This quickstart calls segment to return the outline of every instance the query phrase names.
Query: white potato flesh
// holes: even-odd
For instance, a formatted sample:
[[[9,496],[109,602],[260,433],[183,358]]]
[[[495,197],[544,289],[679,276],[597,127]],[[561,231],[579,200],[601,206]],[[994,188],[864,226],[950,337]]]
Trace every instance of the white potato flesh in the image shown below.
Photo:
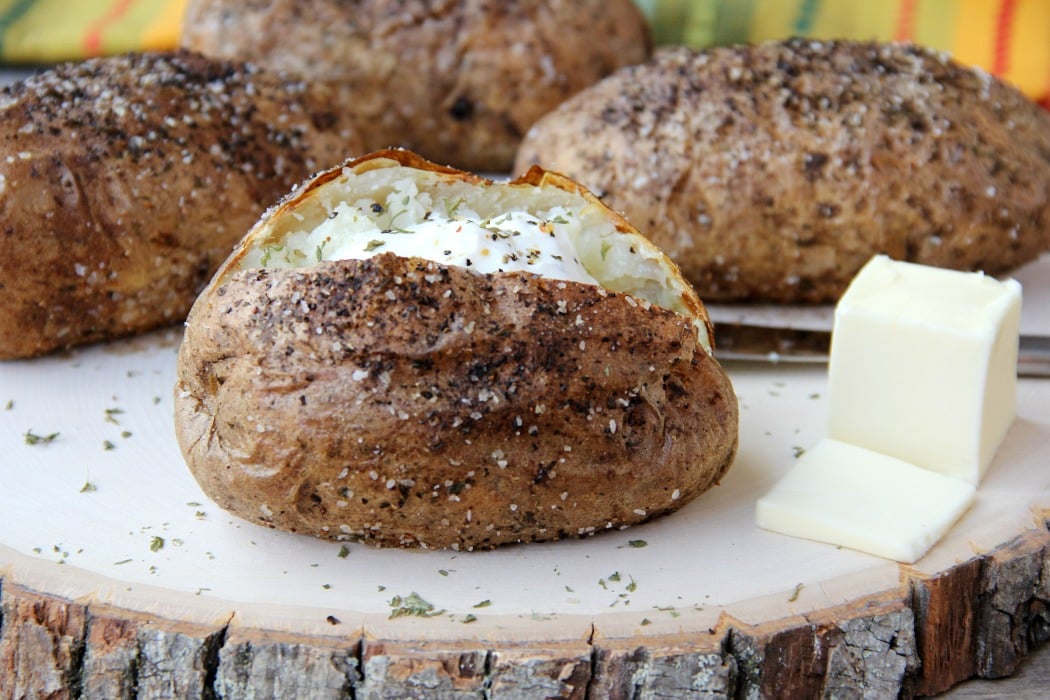
[[[620,231],[605,208],[578,194],[557,188],[518,184],[490,183],[483,185],[442,174],[401,167],[383,167],[362,171],[346,169],[339,177],[322,184],[255,232],[238,264],[239,269],[308,267],[327,260],[364,259],[383,253],[426,259],[440,264],[464,267],[480,274],[521,271],[555,279],[599,286],[693,318],[701,344],[710,352],[707,327],[682,300],[682,281],[677,270],[662,252],[641,235]]]

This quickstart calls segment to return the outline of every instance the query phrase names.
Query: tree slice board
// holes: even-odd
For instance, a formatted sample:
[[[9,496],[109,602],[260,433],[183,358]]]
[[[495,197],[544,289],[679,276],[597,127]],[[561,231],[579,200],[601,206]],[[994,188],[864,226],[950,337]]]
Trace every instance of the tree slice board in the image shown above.
[[[90,697],[291,695],[318,697],[496,697],[807,696],[859,688],[877,697],[940,692],[967,678],[1008,676],[1029,651],[1050,637],[1050,380],[1021,379],[1019,414],[979,491],[978,501],[941,543],[913,566],[761,530],[754,525],[754,504],[802,451],[824,435],[827,369],[815,365],[727,364],[741,407],[740,454],[723,483],[674,514],[634,528],[577,540],[512,547],[484,553],[384,550],[271,531],[228,516],[205,498],[185,467],[174,440],[171,412],[177,329],[55,356],[0,366],[0,697]]]

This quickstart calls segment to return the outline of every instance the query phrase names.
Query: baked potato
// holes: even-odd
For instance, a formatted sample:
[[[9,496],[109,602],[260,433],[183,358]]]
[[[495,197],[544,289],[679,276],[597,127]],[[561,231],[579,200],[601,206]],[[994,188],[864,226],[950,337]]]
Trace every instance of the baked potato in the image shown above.
[[[711,353],[712,332],[703,304],[672,263],[629,224],[571,181],[536,167],[514,182],[500,184],[425,161],[411,152],[394,150],[368,155],[316,176],[266,214],[217,273],[190,311],[178,358],[175,421],[181,451],[204,492],[221,507],[248,520],[288,531],[386,546],[485,549],[508,543],[559,539],[629,526],[675,510],[717,482],[730,466],[736,451],[738,410],[731,382]]]
[[[631,0],[519,0],[514,2],[407,0],[189,0],[183,24],[182,46],[221,58],[244,60],[300,75],[312,82],[332,85],[339,109],[355,118],[368,151],[402,145],[432,160],[476,172],[509,173],[520,138],[533,122],[570,95],[624,65],[643,61],[652,53],[647,22]]]
[[[623,70],[565,102],[533,127],[520,146],[514,172],[538,163],[581,182],[633,222],[678,263],[705,301],[833,302],[860,268],[874,254],[930,265],[1000,274],[1031,260],[1050,247],[1050,115],[1014,89],[980,71],[961,66],[943,54],[910,45],[836,41],[792,40],[698,51],[678,48],[663,50],[649,62]]]
[[[255,68],[183,52],[115,56],[56,66],[0,91],[0,359],[26,357],[144,331],[183,320],[196,295],[263,210],[312,173],[360,151],[360,145],[322,91]]]

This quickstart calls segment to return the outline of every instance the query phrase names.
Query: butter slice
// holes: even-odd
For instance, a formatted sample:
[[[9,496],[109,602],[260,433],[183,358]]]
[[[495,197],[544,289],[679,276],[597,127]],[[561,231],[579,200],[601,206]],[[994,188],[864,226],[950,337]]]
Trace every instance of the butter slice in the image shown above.
[[[783,478],[756,505],[756,522],[760,527],[792,536],[834,544],[905,563],[916,562],[950,529],[974,501],[976,490],[972,484],[936,473],[879,453],[825,437],[801,456]]]
[[[829,414],[828,437],[873,450],[940,473],[978,484],[1016,415],[1017,377],[1017,348],[1022,292],[1016,280],[1001,281],[981,274],[940,269],[876,256],[860,271],[836,307],[829,372]]]

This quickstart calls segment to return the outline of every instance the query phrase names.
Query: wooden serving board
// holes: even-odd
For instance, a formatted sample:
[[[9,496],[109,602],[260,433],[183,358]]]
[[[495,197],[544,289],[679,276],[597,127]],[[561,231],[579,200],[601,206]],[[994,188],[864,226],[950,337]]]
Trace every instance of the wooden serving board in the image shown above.
[[[0,365],[0,697],[86,695],[93,698],[155,695],[241,697],[247,694],[377,698],[423,695],[451,698],[498,697],[775,696],[800,697],[861,687],[877,697],[939,692],[970,676],[1006,676],[1050,630],[1050,380],[1021,379],[1019,416],[984,481],[976,505],[930,554],[911,567],[845,549],[762,531],[753,524],[755,502],[802,451],[823,436],[827,385],[823,366],[728,364],[741,407],[740,454],[723,483],[677,513],[642,526],[581,540],[513,547],[485,553],[380,550],[357,544],[341,545],[260,528],[223,513],[202,494],[181,459],[173,435],[171,414],[177,329],[53,357]]]

